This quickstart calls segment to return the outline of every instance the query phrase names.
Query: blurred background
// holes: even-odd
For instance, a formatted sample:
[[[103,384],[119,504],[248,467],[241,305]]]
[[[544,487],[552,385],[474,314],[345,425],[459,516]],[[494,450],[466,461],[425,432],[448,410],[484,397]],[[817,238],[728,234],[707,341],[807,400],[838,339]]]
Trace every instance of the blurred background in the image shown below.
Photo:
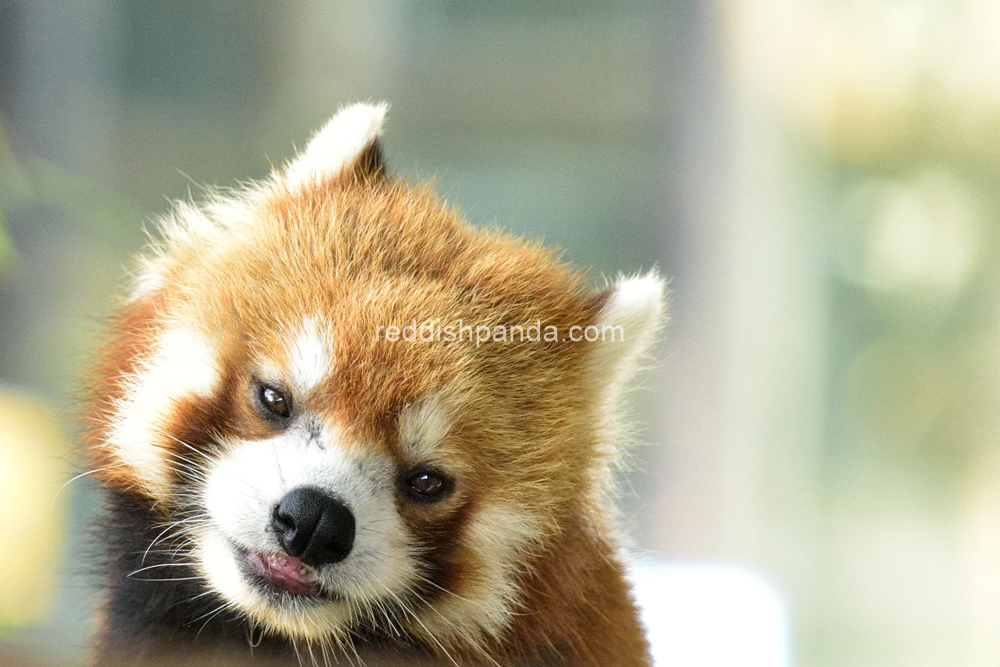
[[[631,472],[622,476],[622,504],[636,548],[672,562],[736,566],[769,583],[787,610],[796,666],[983,666],[1000,664],[1000,128],[1000,5],[993,0],[549,0],[325,2],[318,0],[0,0],[0,664],[77,665],[83,660],[94,597],[86,559],[86,520],[94,514],[95,488],[84,478],[59,490],[74,472],[74,388],[149,222],[202,185],[264,177],[344,102],[385,99],[393,103],[384,144],[397,174],[430,179],[477,224],[496,224],[566,249],[566,258],[600,276],[658,266],[671,277],[673,319],[655,371],[635,395],[634,413],[646,424]]]

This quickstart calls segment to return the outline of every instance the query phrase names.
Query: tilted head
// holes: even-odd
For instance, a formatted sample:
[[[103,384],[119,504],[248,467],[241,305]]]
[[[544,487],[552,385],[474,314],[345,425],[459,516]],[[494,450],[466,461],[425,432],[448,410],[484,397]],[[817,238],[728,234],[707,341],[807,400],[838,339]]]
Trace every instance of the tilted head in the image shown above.
[[[114,325],[113,340],[95,371],[87,448],[104,484],[144,499],[185,544],[178,557],[191,562],[207,588],[258,627],[296,641],[336,644],[359,632],[411,637],[432,649],[501,637],[519,608],[520,583],[572,516],[600,528],[608,470],[616,451],[614,401],[663,318],[663,282],[656,274],[624,279],[600,292],[588,292],[579,276],[538,245],[466,224],[431,193],[386,176],[378,143],[385,106],[356,105],[340,112],[316,135],[297,159],[264,182],[198,206],[179,203],[163,227],[162,241],[143,259],[132,294]]]

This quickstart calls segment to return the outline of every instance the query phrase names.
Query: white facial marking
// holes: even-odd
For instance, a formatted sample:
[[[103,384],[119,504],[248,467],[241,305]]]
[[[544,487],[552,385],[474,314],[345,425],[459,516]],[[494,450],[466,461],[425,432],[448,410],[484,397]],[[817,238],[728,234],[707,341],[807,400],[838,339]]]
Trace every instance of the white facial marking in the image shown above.
[[[407,406],[400,415],[400,438],[403,449],[414,462],[432,460],[438,446],[447,435],[451,426],[451,422],[440,400],[435,396]]]
[[[252,603],[253,599],[252,592],[244,580],[236,561],[231,554],[232,548],[220,534],[207,531],[201,538],[197,554],[199,567],[205,577],[211,581],[214,588],[228,599],[240,604],[246,605]]]
[[[546,537],[545,523],[520,507],[495,504],[485,506],[470,524],[463,541],[476,559],[474,576],[465,577],[463,587],[455,596],[443,596],[433,608],[421,614],[421,622],[432,635],[442,638],[476,637],[480,635],[500,636],[510,623],[519,590],[515,579],[521,565],[528,560],[524,555],[537,549]]]
[[[379,136],[388,106],[383,103],[378,105],[356,104],[342,109],[311,139],[306,148],[285,170],[283,180],[289,189],[299,189],[337,176],[347,167]]]
[[[306,318],[295,337],[289,350],[289,368],[293,387],[301,394],[309,392],[329,376],[332,368],[332,344],[331,337],[321,330],[314,318]]]
[[[154,347],[151,355],[127,381],[125,395],[117,402],[108,440],[115,453],[122,462],[132,468],[137,478],[158,498],[165,497],[170,491],[169,473],[170,463],[161,448],[173,446],[163,434],[165,425],[177,400],[188,397],[210,397],[219,380],[220,374],[212,347],[202,335],[186,329],[172,329],[164,332]]]
[[[252,617],[300,637],[316,637],[316,632],[342,630],[364,605],[388,599],[405,591],[418,576],[410,538],[395,506],[395,470],[390,458],[374,451],[364,455],[349,454],[339,443],[341,437],[333,426],[322,425],[318,434],[303,424],[267,440],[222,442],[220,455],[209,466],[202,500],[211,520],[206,536],[200,538],[200,565],[211,587]],[[317,581],[330,593],[349,596],[353,604],[341,602],[314,603],[308,608],[283,609],[269,602],[244,581],[236,562],[242,557],[233,547],[260,553],[275,553],[283,550],[271,526],[273,510],[287,493],[303,486],[317,487],[342,500],[353,514],[356,526],[354,543],[348,556],[342,561],[316,568]],[[309,625],[309,608],[326,615],[321,628]]]

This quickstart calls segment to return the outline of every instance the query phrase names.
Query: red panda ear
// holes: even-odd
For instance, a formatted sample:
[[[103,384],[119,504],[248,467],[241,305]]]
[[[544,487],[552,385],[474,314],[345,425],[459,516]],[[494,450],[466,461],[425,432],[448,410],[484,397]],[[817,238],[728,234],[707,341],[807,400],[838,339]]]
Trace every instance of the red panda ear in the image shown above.
[[[371,182],[384,180],[388,175],[380,138],[375,138],[358,156],[354,162],[352,169],[354,179],[360,182]]]
[[[642,356],[649,351],[666,319],[666,283],[656,270],[644,275],[619,278],[614,285],[597,296],[602,303],[595,323],[600,335],[591,354],[590,360],[600,389],[611,401],[633,375]]]
[[[351,173],[359,180],[376,180],[386,174],[379,140],[388,104],[357,104],[343,108],[335,115],[314,135],[305,148],[276,178],[289,190],[299,190]]]

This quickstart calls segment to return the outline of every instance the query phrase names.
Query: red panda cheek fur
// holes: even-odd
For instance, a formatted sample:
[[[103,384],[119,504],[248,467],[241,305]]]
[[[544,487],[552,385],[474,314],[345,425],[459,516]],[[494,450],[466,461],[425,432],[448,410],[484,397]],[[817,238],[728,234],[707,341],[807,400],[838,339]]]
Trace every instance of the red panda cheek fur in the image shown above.
[[[212,653],[241,664],[252,646],[281,665],[363,657],[370,665],[393,659],[491,665],[651,665],[648,649],[628,585],[610,502],[610,475],[622,448],[617,400],[664,321],[664,282],[657,274],[622,279],[597,295],[584,288],[583,278],[537,244],[467,224],[425,187],[412,187],[386,174],[379,138],[386,106],[355,105],[339,112],[290,165],[240,193],[211,196],[204,205],[179,204],[163,225],[163,239],[142,258],[133,294],[111,323],[109,338],[87,383],[85,454],[107,492],[107,509],[98,529],[105,543],[106,591],[95,651],[100,663],[140,654],[164,658]],[[266,605],[230,599],[190,544],[198,545],[206,514],[203,503],[208,469],[247,444],[283,437],[284,426],[263,416],[258,393],[264,380],[286,391],[301,429],[329,434],[316,440],[348,461],[379,461],[393,472],[376,486],[391,490],[399,540],[407,540],[406,562],[416,574],[389,600],[352,603],[368,615],[349,613],[322,631],[289,622]],[[554,327],[558,339],[515,342],[389,342],[385,330],[430,321],[443,325]],[[402,490],[407,472],[429,462],[447,473],[452,484],[445,499],[433,504],[413,503]],[[568,333],[590,327],[620,329],[623,341],[570,341]]]

